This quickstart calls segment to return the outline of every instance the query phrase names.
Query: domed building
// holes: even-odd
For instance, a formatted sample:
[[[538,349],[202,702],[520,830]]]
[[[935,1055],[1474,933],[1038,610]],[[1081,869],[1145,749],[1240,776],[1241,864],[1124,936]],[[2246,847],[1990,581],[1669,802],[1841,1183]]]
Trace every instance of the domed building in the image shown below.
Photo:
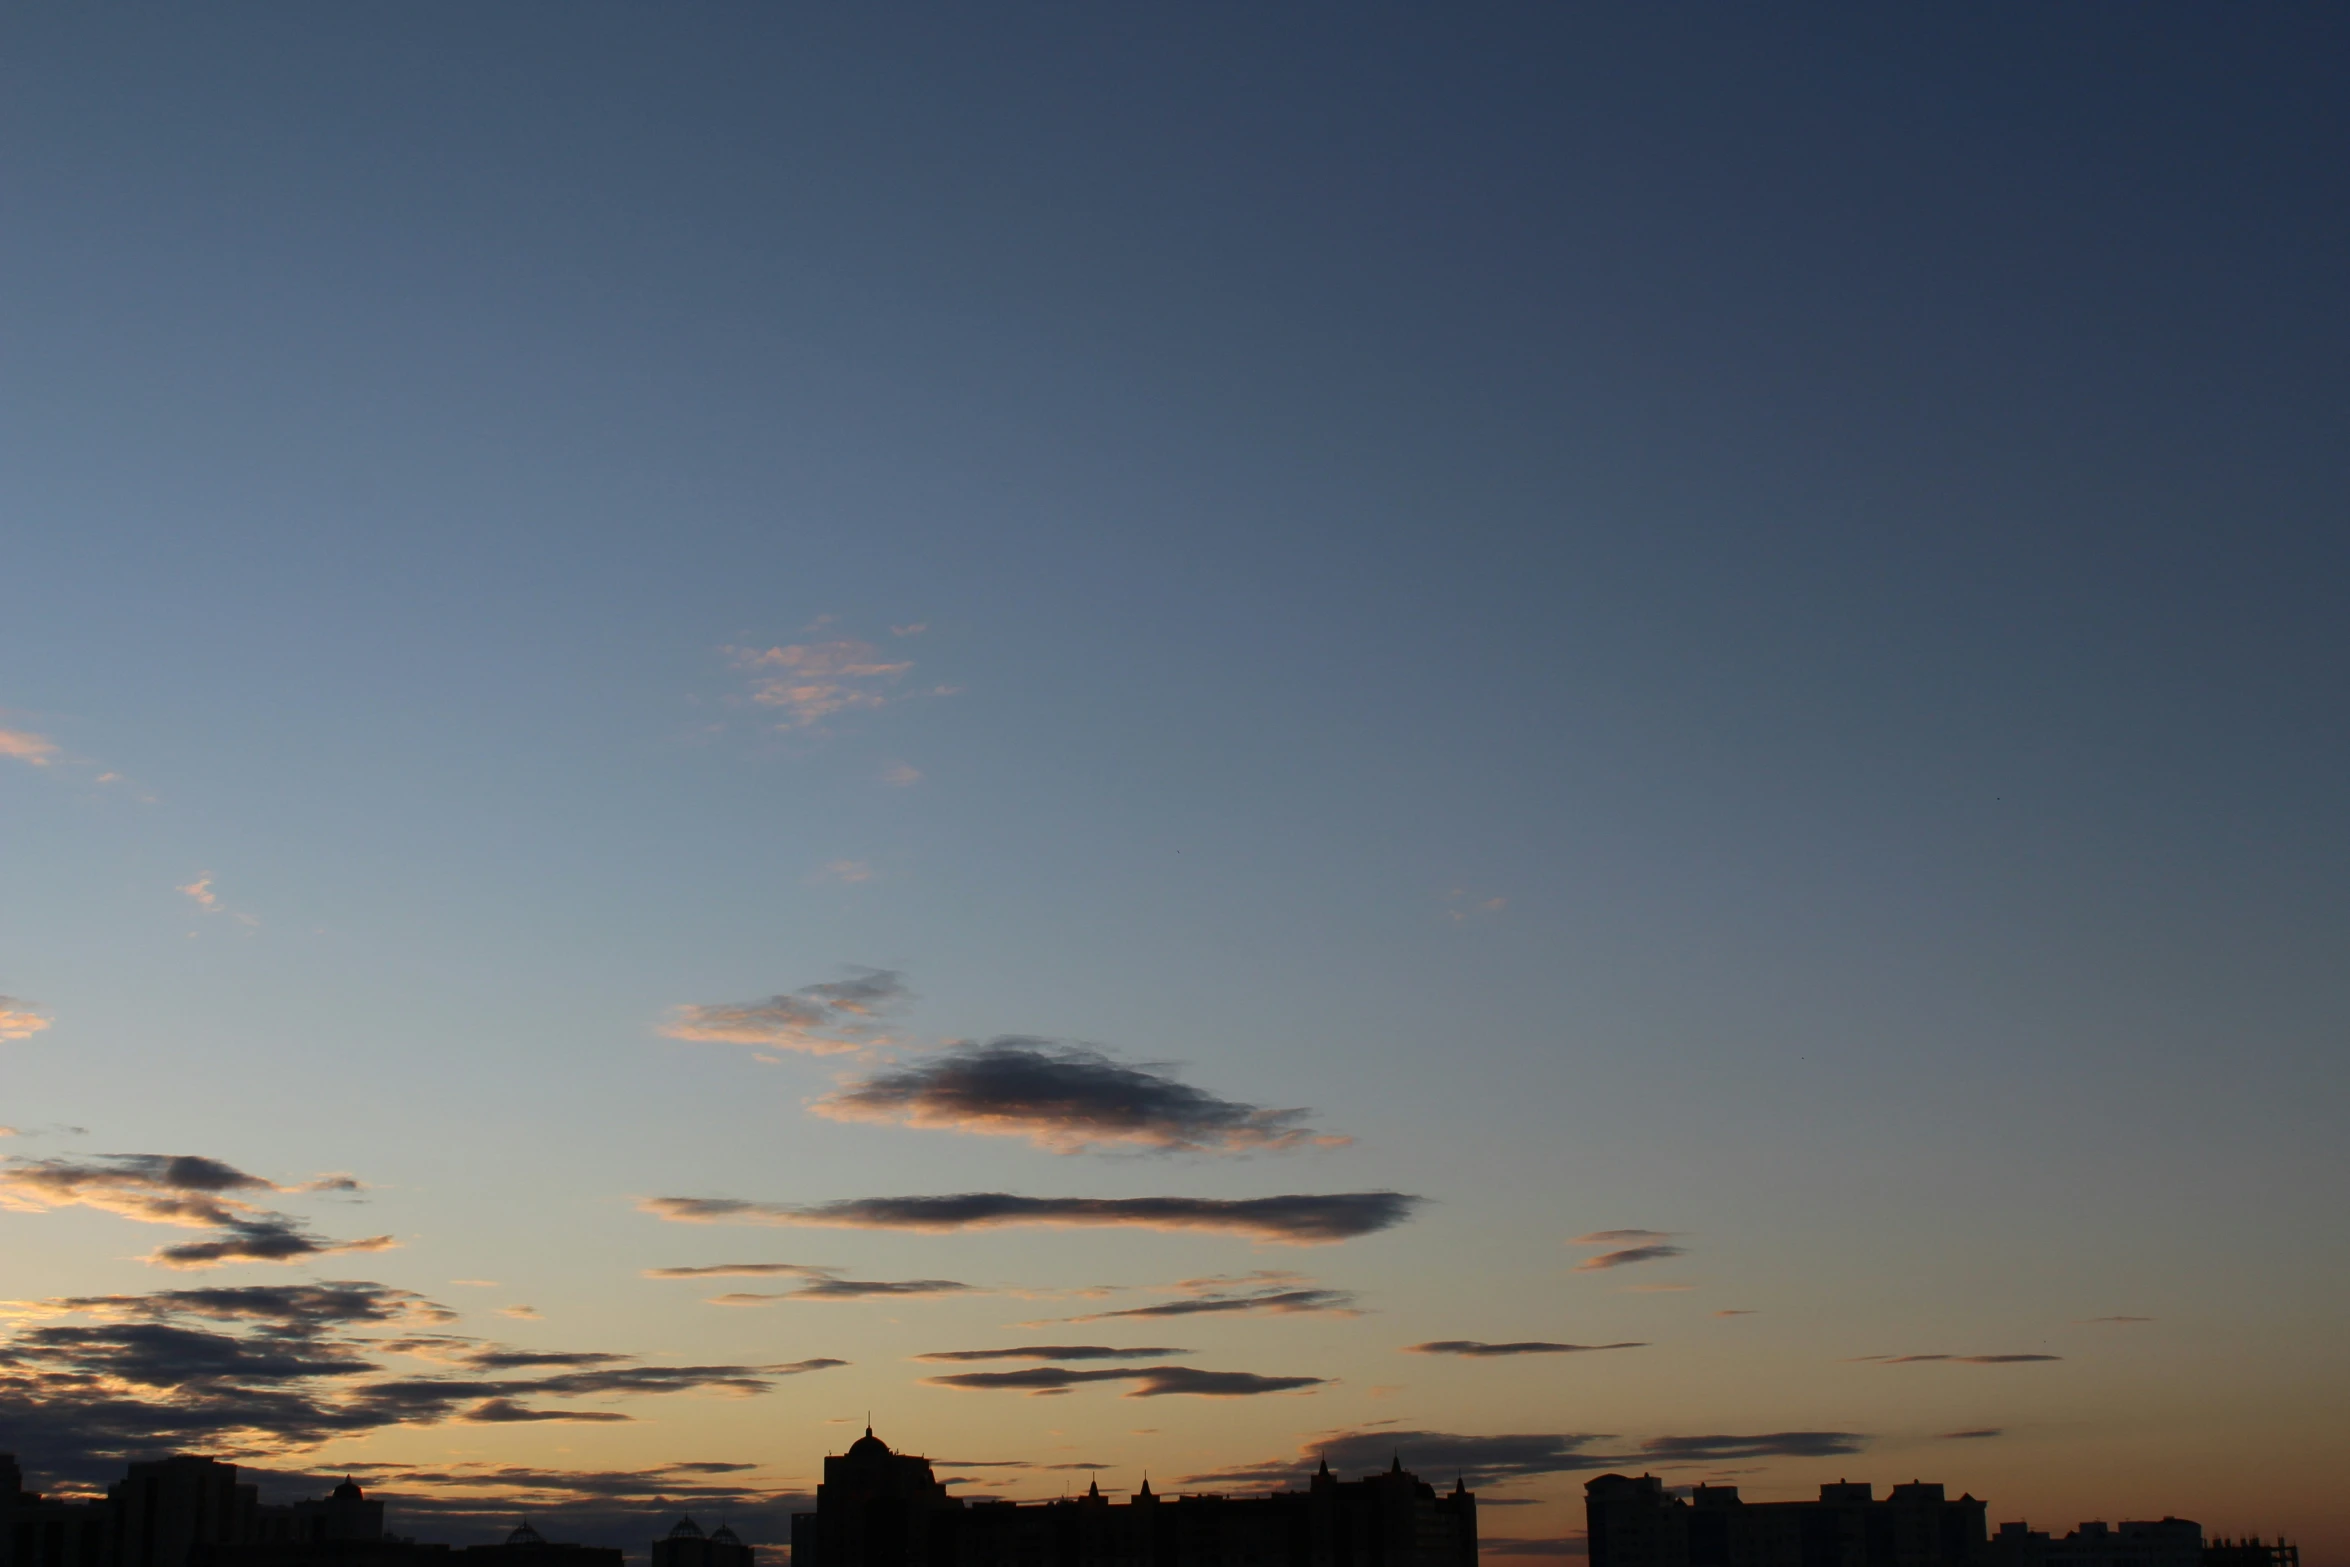
[[[755,1548],[742,1542],[730,1527],[723,1524],[707,1536],[689,1516],[680,1516],[665,1536],[652,1543],[651,1554],[652,1567],[754,1567]]]

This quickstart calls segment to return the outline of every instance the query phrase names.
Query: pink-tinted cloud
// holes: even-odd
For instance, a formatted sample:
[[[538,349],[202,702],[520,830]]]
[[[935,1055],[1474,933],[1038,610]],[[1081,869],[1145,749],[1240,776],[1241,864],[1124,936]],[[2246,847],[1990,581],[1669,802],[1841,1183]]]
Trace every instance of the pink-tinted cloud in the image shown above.
[[[51,1020],[33,1008],[33,1004],[11,996],[0,995],[0,1042],[23,1040],[51,1026]]]
[[[0,728],[0,757],[15,760],[34,767],[47,767],[62,753],[57,744],[44,736],[27,731]]]
[[[256,926],[259,922],[255,916],[233,910],[224,905],[213,890],[214,874],[207,870],[190,883],[174,888],[197,905],[201,912],[209,916],[225,916],[248,926]]]
[[[883,1019],[911,994],[900,975],[890,970],[858,968],[843,980],[813,984],[756,1002],[679,1005],[658,1032],[675,1039],[733,1043],[812,1054],[850,1053],[884,1041]]]
[[[880,782],[893,787],[908,787],[922,780],[923,774],[919,769],[909,764],[901,762],[886,768],[880,776]]]
[[[872,644],[852,639],[772,647],[764,650],[735,647],[726,650],[734,667],[750,676],[750,699],[780,715],[777,728],[808,729],[842,713],[881,708],[892,700],[891,689],[913,666],[911,660],[887,660]]]
[[[1648,1244],[1621,1249],[1586,1258],[1575,1266],[1577,1271],[1601,1271],[1684,1255],[1685,1248],[1667,1244]]]
[[[1643,1228],[1620,1228],[1595,1231],[1573,1238],[1569,1243],[1575,1245],[1600,1245],[1615,1246],[1671,1240],[1680,1232],[1669,1232]]]

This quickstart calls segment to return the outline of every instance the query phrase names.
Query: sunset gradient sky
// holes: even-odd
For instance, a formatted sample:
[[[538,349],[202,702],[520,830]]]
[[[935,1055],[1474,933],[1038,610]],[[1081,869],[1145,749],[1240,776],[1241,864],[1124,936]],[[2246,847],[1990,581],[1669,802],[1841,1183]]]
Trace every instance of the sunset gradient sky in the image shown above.
[[[660,1496],[767,1539],[864,1417],[980,1494],[1276,1483],[1314,1449],[1479,1487],[1496,1556],[1574,1553],[1584,1478],[1617,1467],[1795,1497],[1832,1478],[1939,1479],[2037,1527],[2170,1513],[2350,1558],[2343,1452],[2350,749],[2343,720],[2350,12],[2328,7],[627,6],[19,7],[0,22],[7,374],[0,376],[0,1443],[50,1488],[177,1445],[300,1478],[360,1473],[427,1537],[481,1538],[519,1514],[640,1548]]]

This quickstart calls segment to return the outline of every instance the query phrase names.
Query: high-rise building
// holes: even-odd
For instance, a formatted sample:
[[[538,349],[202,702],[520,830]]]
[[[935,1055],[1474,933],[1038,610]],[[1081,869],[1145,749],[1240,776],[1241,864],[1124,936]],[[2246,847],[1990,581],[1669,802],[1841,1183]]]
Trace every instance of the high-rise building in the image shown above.
[[[1442,1495],[1394,1463],[1387,1472],[1342,1482],[1324,1464],[1304,1490],[1254,1495],[1158,1495],[1147,1482],[1122,1505],[1102,1495],[1096,1482],[1083,1497],[1025,1503],[950,1496],[925,1458],[895,1453],[869,1430],[844,1454],[827,1457],[814,1512],[794,1515],[792,1567],[1300,1567],[1475,1567],[1477,1552],[1475,1497],[1462,1484]]]
[[[1694,1486],[1686,1502],[1670,1493],[1656,1476],[1609,1474],[1585,1484],[1589,1567],[1986,1567],[1985,1504],[1969,1496],[1948,1501],[1940,1484],[1915,1481],[1894,1487],[1882,1501],[1867,1483],[1838,1482],[1822,1485],[1817,1501],[1745,1503],[1734,1486]]]

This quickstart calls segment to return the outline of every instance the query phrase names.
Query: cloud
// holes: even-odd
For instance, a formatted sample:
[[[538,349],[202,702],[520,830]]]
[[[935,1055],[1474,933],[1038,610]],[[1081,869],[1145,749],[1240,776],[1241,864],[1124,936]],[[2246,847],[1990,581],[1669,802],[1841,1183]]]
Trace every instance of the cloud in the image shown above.
[[[911,1358],[925,1362],[968,1362],[1004,1359],[1025,1359],[1059,1361],[1115,1360],[1190,1354],[1193,1350],[1160,1346],[1125,1348],[1095,1345],[1027,1345],[995,1349],[924,1353]]]
[[[51,1020],[34,1009],[33,1004],[11,996],[0,995],[0,1042],[22,1040],[51,1026]]]
[[[901,762],[886,768],[880,776],[880,781],[891,787],[908,787],[920,781],[924,775],[919,769],[909,764]]]
[[[1723,1318],[1755,1314],[1759,1314],[1755,1309],[1747,1308],[1718,1309],[1712,1313],[1713,1316]]]
[[[1352,1291],[1316,1287],[1212,1295],[1114,1311],[1093,1313],[1056,1320],[1073,1324],[1122,1319],[1155,1319],[1205,1315],[1244,1314],[1273,1315],[1308,1314],[1359,1316],[1363,1314],[1355,1305],[1358,1296]]]
[[[1583,1556],[1588,1554],[1588,1541],[1582,1534],[1545,1538],[1482,1537],[1478,1543],[1481,1553],[1510,1557],[1556,1557]]]
[[[880,1020],[911,995],[899,972],[881,969],[851,968],[849,978],[806,986],[756,1002],[679,1005],[658,1032],[675,1039],[734,1043],[817,1054],[851,1053],[885,1039]]]
[[[439,1324],[455,1314],[413,1293],[366,1281],[333,1281],[319,1284],[59,1298],[29,1303],[30,1321],[0,1342],[0,1449],[68,1452],[102,1460],[175,1445],[243,1455],[293,1450],[393,1426],[605,1416],[543,1408],[543,1400],[698,1392],[751,1396],[767,1392],[777,1378],[844,1364],[830,1359],[771,1365],[648,1366],[620,1353],[521,1351],[443,1333],[383,1340],[354,1330],[401,1323]],[[399,1353],[421,1354],[449,1365],[450,1372],[426,1376],[387,1375],[381,1357]]]
[[[1064,1393],[1074,1387],[1097,1382],[1130,1381],[1137,1384],[1125,1397],[1193,1396],[1227,1398],[1286,1392],[1325,1384],[1327,1379],[1300,1376],[1284,1377],[1173,1366],[1090,1369],[1044,1366],[1008,1371],[959,1373],[923,1379],[925,1384],[967,1390],[1022,1391],[1038,1397]]]
[[[897,1280],[853,1280],[840,1277],[840,1270],[799,1264],[769,1263],[765,1264],[726,1264],[707,1267],[646,1270],[645,1277],[674,1279],[740,1276],[789,1276],[807,1280],[800,1288],[774,1293],[735,1293],[717,1296],[712,1303],[732,1305],[760,1305],[782,1300],[858,1300],[876,1298],[912,1298],[978,1292],[975,1287],[958,1281],[939,1279]]]
[[[812,884],[858,885],[873,880],[876,874],[869,862],[845,859],[836,859],[826,863],[810,874],[807,880]]]
[[[289,1215],[264,1210],[230,1193],[285,1193],[356,1190],[359,1184],[348,1177],[330,1177],[298,1187],[282,1186],[205,1156],[136,1154],[49,1159],[11,1158],[0,1161],[0,1207],[36,1212],[80,1204],[144,1222],[215,1230],[214,1238],[159,1248],[147,1260],[162,1267],[201,1268],[237,1261],[289,1263],[321,1256],[388,1249],[397,1243],[388,1235],[341,1242],[317,1236]]]
[[[1644,1347],[1649,1347],[1645,1342],[1623,1342],[1599,1345],[1585,1345],[1539,1341],[1496,1343],[1460,1340],[1426,1342],[1405,1347],[1405,1353],[1450,1355],[1472,1357],[1495,1357],[1578,1353]]]
[[[814,1112],[837,1120],[878,1122],[989,1135],[1019,1136],[1052,1153],[1078,1153],[1107,1145],[1171,1152],[1285,1151],[1304,1146],[1342,1146],[1350,1139],[1317,1133],[1302,1125],[1303,1109],[1271,1109],[1220,1098],[1175,1080],[1153,1063],[1127,1066],[1090,1047],[1024,1036],[1004,1036],[963,1046],[929,1059],[881,1070],[814,1103]]]
[[[510,1318],[521,1320],[543,1320],[543,1315],[537,1308],[523,1304],[516,1304],[498,1308],[498,1314]]]
[[[2085,1325],[2096,1324],[2107,1324],[2120,1325],[2150,1323],[2156,1321],[2153,1317],[2126,1315],[2111,1315],[2079,1320]],[[4,1002],[6,998],[0,998],[0,1002]]]
[[[1980,1428],[1942,1433],[1940,1439],[1945,1440],[1978,1440],[1998,1438],[2005,1434],[2004,1428]]]
[[[888,661],[872,644],[852,639],[773,647],[763,650],[736,647],[725,649],[734,667],[750,676],[750,700],[779,714],[777,728],[789,731],[814,727],[837,714],[881,708],[893,700],[889,689],[914,666],[910,660]]]
[[[44,736],[27,731],[0,728],[0,757],[14,760],[36,767],[46,767],[61,754],[59,745]]]
[[[1853,1357],[1857,1360],[1889,1365],[1937,1362],[1957,1364],[2006,1364],[2060,1361],[2062,1356],[2035,1353],[2017,1354],[1960,1355],[1936,1353],[1930,1354],[1881,1355]]]
[[[190,883],[174,888],[193,901],[204,914],[226,916],[248,926],[256,926],[260,923],[255,916],[232,910],[225,905],[212,890],[214,874],[207,870]]]
[[[617,1412],[533,1409],[520,1406],[508,1399],[498,1398],[485,1401],[461,1417],[468,1423],[570,1422],[629,1422],[635,1417]]]
[[[1590,1257],[1576,1264],[1576,1271],[1598,1271],[1685,1255],[1685,1248],[1668,1244],[1645,1244],[1608,1252]]]
[[[1271,1243],[1305,1245],[1333,1243],[1383,1230],[1406,1221],[1424,1199],[1390,1190],[1320,1195],[1286,1195],[1245,1199],[1177,1197],[1107,1198],[1034,1198],[999,1192],[853,1199],[804,1206],[725,1198],[653,1197],[639,1203],[644,1210],[677,1223],[738,1223],[941,1232],[1028,1224],[1079,1227],[1111,1226],[1240,1234]]]
[[[1574,1238],[1568,1244],[1581,1245],[1619,1245],[1668,1240],[1680,1233],[1640,1228],[1624,1228],[1594,1231]]]
[[[1856,1433],[1826,1431],[1794,1431],[1743,1435],[1666,1436],[1649,1439],[1639,1444],[1640,1457],[1662,1461],[1723,1460],[1769,1457],[1819,1458],[1860,1452],[1868,1438]]]

